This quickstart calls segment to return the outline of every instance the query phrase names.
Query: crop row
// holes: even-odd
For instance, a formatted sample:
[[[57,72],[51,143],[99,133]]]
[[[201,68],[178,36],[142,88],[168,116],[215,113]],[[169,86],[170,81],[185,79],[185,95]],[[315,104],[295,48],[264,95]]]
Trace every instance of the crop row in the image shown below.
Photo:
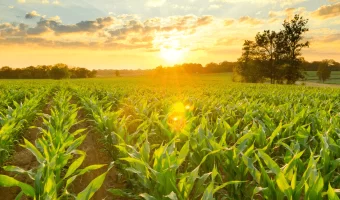
[[[0,175],[0,185],[3,187],[12,187],[16,186],[21,188],[22,192],[18,194],[17,199],[19,199],[24,195],[36,199],[90,199],[93,195],[101,186],[105,178],[107,172],[104,173],[92,180],[84,190],[77,194],[72,193],[72,183],[80,176],[89,172],[103,167],[105,165],[93,165],[80,169],[86,155],[85,152],[78,149],[86,137],[84,133],[85,129],[79,129],[72,132],[69,130],[77,123],[77,114],[79,109],[75,104],[71,104],[70,101],[72,96],[67,90],[62,88],[53,98],[54,105],[51,109],[51,114],[43,114],[43,127],[38,127],[40,131],[40,137],[36,140],[34,144],[25,139],[22,146],[31,152],[35,157],[39,165],[29,170],[25,170],[16,166],[3,166],[4,170],[26,175],[33,180],[33,185],[18,181],[12,177],[4,175]],[[112,167],[111,165],[108,170]]]

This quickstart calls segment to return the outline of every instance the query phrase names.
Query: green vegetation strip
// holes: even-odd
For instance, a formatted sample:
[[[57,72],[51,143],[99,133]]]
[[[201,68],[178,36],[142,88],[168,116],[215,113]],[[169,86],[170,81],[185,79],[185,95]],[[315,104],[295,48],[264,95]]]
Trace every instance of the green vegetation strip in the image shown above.
[[[288,86],[224,84],[218,89],[209,82],[204,87],[198,83],[192,83],[180,91],[175,87],[164,88],[145,85],[132,87],[107,89],[110,81],[106,80],[106,84],[98,85],[89,91],[79,86],[77,90],[84,107],[88,110],[98,129],[103,135],[107,147],[121,172],[127,181],[127,189],[114,188],[110,191],[116,195],[132,198],[157,199],[298,199],[338,199],[340,183],[340,138],[338,126],[340,119],[339,90]]]
[[[36,199],[90,199],[93,195],[101,186],[107,173],[106,172],[92,180],[84,190],[78,194],[73,194],[69,192],[69,188],[76,178],[90,171],[98,169],[105,165],[92,165],[83,169],[79,169],[86,156],[84,152],[77,149],[85,139],[86,135],[81,133],[85,131],[84,129],[77,130],[73,132],[70,132],[71,127],[77,123],[76,119],[78,110],[77,105],[69,103],[72,96],[66,89],[61,89],[54,98],[54,105],[51,111],[51,115],[44,114],[43,119],[45,128],[40,127],[41,133],[41,137],[33,144],[25,139],[22,146],[30,151],[36,158],[39,163],[38,167],[27,171],[15,166],[6,166],[3,168],[7,171],[28,175],[34,182],[33,186],[25,183],[18,181],[11,177],[0,174],[0,186],[6,187],[19,186],[23,191],[16,197],[19,199],[24,195]],[[111,165],[108,170],[112,167]]]
[[[31,98],[24,98],[21,103],[16,102],[13,97],[13,108],[9,106],[7,110],[0,114],[0,165],[7,160],[13,148],[15,141],[19,139],[24,129],[37,115],[37,113],[46,100],[46,97],[50,90],[49,88],[45,89],[46,88],[41,88],[32,95],[27,95]],[[21,95],[19,90],[18,93]]]

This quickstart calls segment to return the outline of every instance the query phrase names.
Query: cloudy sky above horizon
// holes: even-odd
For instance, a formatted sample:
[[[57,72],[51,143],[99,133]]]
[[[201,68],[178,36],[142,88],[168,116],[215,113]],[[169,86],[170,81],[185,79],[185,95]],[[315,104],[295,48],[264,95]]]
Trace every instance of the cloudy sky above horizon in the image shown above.
[[[245,39],[253,40],[256,33],[265,30],[280,30],[284,20],[290,18],[295,14],[299,14],[310,20],[308,26],[310,30],[305,36],[311,43],[310,48],[303,51],[303,56],[309,61],[328,59],[334,59],[340,62],[340,0],[98,0],[94,1],[86,0],[0,0],[0,66],[24,67],[30,65],[64,63],[71,65],[92,68],[134,69],[141,68],[153,68],[159,65],[169,65],[186,62],[196,62],[204,64],[210,62],[235,61],[240,57],[242,45]]]

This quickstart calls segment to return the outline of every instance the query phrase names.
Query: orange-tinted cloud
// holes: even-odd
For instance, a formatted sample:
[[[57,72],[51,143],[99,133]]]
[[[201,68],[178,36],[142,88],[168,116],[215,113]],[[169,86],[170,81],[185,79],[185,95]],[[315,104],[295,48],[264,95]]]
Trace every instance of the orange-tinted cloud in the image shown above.
[[[322,6],[316,10],[317,11],[312,12],[312,16],[315,17],[323,19],[338,17],[340,16],[340,2],[330,5],[326,5]]]
[[[244,16],[240,18],[239,17],[239,22],[242,23],[252,25],[257,25],[265,23],[261,20],[256,18],[253,18],[248,16]]]

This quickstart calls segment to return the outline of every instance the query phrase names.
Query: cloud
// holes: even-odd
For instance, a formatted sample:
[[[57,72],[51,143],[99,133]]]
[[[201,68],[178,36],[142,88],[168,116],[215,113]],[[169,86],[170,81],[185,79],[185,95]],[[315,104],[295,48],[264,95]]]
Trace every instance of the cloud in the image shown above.
[[[17,0],[18,3],[25,3],[27,1],[23,0]]]
[[[283,17],[287,19],[293,18],[292,17],[296,14],[302,15],[306,14],[306,8],[302,7],[298,7],[300,8],[287,8],[281,11],[269,11],[268,14],[270,21],[276,21],[278,17]],[[275,17],[276,19],[276,20],[274,19]]]
[[[214,18],[208,15],[204,16],[187,15],[181,16],[172,16],[164,18],[150,18],[142,22],[140,18],[132,15],[124,15],[122,16],[97,18],[96,20],[83,21],[73,24],[63,24],[58,16],[49,18],[41,18],[35,25],[30,27],[25,24],[15,25],[7,23],[0,25],[0,44],[37,45],[51,47],[65,47],[76,46],[90,48],[119,49],[135,49],[142,48],[146,50],[158,48],[154,43],[155,38],[161,38],[161,42],[174,37],[180,38],[195,34],[196,30],[213,22]]]
[[[290,6],[293,5],[298,4],[307,0],[209,0],[209,2],[218,3],[243,3],[241,2],[245,3],[262,4],[266,5],[267,4],[278,4],[282,7]]]
[[[156,32],[164,32],[179,31],[191,33],[195,32],[197,27],[205,26],[213,22],[213,17],[208,15],[209,16],[205,16],[199,17],[192,15],[186,15],[184,16],[172,16],[165,18],[151,18],[145,21],[144,23],[135,19],[130,20],[125,22],[125,24],[120,28],[114,29],[108,32],[116,39],[123,39],[129,35],[138,34],[140,35],[153,34]]]
[[[38,12],[37,14],[37,11],[33,11],[35,10],[31,11],[31,12],[26,14],[25,17],[26,19],[30,19],[41,16]]]
[[[242,23],[252,25],[257,25],[265,23],[261,20],[256,18],[252,18],[248,16],[244,16],[240,18],[239,17],[239,22]]]
[[[324,5],[317,9],[316,11],[312,12],[312,16],[318,18],[325,19],[332,18],[340,16],[340,2],[330,5]]]
[[[78,23],[69,25],[66,25],[62,24],[60,18],[58,16],[47,19],[42,19],[38,22],[36,27],[30,28],[28,29],[27,33],[30,35],[36,35],[43,34],[47,32],[53,32],[57,35],[61,34],[74,33],[81,33],[79,32],[88,33],[94,33],[99,31],[113,24],[114,22],[114,18],[112,17],[98,18],[94,21],[82,21]]]
[[[145,5],[149,7],[159,7],[166,3],[166,0],[147,0],[146,4]]]
[[[225,26],[229,26],[233,24],[235,21],[234,19],[226,19],[225,21],[224,19],[224,24]]]

